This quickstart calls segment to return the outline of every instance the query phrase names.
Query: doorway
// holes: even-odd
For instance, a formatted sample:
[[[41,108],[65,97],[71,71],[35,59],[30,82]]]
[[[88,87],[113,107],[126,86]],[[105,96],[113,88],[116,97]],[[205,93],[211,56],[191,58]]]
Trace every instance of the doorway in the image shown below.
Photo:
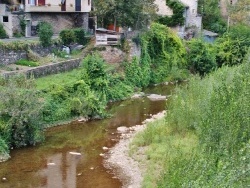
[[[81,11],[81,0],[75,0],[75,11]]]

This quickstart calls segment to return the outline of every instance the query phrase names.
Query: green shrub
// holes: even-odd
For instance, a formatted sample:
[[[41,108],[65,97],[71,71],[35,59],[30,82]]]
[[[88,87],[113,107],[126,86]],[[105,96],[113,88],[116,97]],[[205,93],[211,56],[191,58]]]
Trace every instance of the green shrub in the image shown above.
[[[20,65],[25,66],[34,67],[39,66],[39,63],[37,62],[27,60],[23,59],[20,59],[22,60],[17,60],[19,61],[15,62],[16,65]]]
[[[0,120],[3,124],[9,126],[6,128],[10,130],[10,138],[9,140],[10,146],[19,148],[20,147],[28,145],[34,145],[39,142],[43,141],[43,135],[41,123],[41,105],[38,94],[34,87],[32,80],[28,80],[24,77],[16,77],[7,81],[4,85],[0,86],[0,99],[1,103],[0,108]]]
[[[85,45],[87,41],[86,42],[85,35],[85,30],[82,28],[76,28],[75,30],[74,28],[75,42],[77,42],[78,44]]]
[[[68,45],[76,41],[76,37],[74,32],[73,29],[64,29],[66,30],[62,30],[59,34],[60,37],[64,45]]]
[[[216,64],[215,53],[212,46],[209,44],[199,39],[193,39],[187,43],[188,45],[189,50],[188,55],[188,62],[189,68],[192,72],[197,73],[198,73],[201,75],[207,74],[216,68]]]
[[[40,22],[38,26],[39,30],[38,28],[38,33],[39,39],[42,45],[42,46],[46,47],[51,45],[52,43],[53,29],[50,23],[46,22]]]
[[[4,29],[3,25],[0,23],[0,39],[3,39],[8,37],[8,36],[5,30]]]

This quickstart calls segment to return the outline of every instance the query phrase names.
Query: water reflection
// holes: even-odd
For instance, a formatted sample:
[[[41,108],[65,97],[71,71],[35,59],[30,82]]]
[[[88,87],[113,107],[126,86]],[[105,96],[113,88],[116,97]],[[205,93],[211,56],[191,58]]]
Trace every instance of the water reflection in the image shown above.
[[[45,180],[45,185],[42,186],[42,188],[60,188],[64,187],[71,188],[76,188],[77,176],[77,165],[81,159],[81,155],[75,155],[68,153],[59,153],[48,157],[47,162],[47,168],[40,172],[43,177]]]
[[[114,115],[109,119],[98,121],[94,121],[86,123],[73,122],[69,124],[49,129],[46,134],[46,142],[41,145],[36,147],[24,148],[17,150],[11,152],[12,159],[5,163],[0,164],[0,178],[6,177],[8,181],[4,182],[0,181],[0,188],[36,188],[38,187],[47,188],[116,188],[121,187],[121,182],[113,177],[115,175],[108,173],[102,164],[103,158],[99,155],[105,151],[101,150],[103,146],[112,147],[117,139],[116,130],[118,126],[132,126],[140,123],[147,118],[150,114],[154,114],[165,109],[165,101],[159,101],[153,102],[145,98],[124,101],[112,105],[110,112]],[[161,89],[161,94],[166,95],[171,94],[171,88]],[[81,152],[82,156],[70,155],[71,151]]]

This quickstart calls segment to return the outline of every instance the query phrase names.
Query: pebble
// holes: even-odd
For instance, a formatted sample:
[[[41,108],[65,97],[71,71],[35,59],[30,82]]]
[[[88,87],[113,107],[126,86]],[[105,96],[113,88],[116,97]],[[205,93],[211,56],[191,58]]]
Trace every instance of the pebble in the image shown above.
[[[3,176],[2,181],[6,181],[8,179],[4,177]]]
[[[102,147],[103,150],[108,150],[110,148],[103,146],[105,147]]]

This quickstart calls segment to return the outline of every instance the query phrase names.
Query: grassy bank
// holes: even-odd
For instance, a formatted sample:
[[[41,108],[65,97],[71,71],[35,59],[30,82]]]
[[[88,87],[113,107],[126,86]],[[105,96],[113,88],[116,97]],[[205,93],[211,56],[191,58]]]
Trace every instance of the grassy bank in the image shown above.
[[[139,150],[137,147],[144,147],[146,155],[145,162],[149,164],[147,171],[144,176],[144,182],[143,187],[230,187],[245,187],[249,186],[250,180],[249,162],[250,158],[250,121],[249,117],[250,107],[250,70],[250,63],[248,62],[236,67],[224,67],[204,78],[194,77],[185,88],[178,89],[176,94],[171,98],[166,119],[149,125],[145,132],[141,134],[136,138],[131,146],[132,153]]]

